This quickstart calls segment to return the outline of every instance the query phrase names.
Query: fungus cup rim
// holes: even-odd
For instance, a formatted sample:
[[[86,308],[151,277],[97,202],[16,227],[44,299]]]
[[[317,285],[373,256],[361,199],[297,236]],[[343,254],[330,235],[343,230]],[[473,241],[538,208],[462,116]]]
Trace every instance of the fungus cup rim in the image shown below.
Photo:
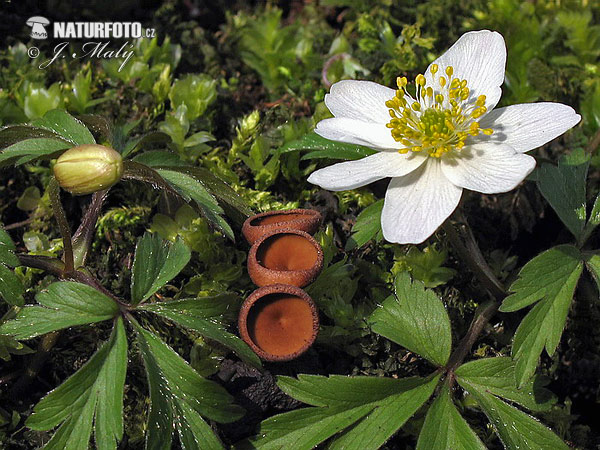
[[[266,286],[260,287],[251,293],[246,299],[241,306],[238,318],[238,327],[241,337],[262,360],[270,362],[284,362],[289,361],[298,357],[307,351],[314,343],[318,334],[320,323],[318,310],[312,298],[302,289],[296,286],[281,284],[274,284]],[[302,299],[309,307],[313,321],[312,326],[312,333],[307,341],[297,350],[292,353],[285,355],[275,355],[267,352],[258,346],[252,339],[248,330],[248,316],[250,311],[255,304],[266,297],[274,294],[287,294]]]

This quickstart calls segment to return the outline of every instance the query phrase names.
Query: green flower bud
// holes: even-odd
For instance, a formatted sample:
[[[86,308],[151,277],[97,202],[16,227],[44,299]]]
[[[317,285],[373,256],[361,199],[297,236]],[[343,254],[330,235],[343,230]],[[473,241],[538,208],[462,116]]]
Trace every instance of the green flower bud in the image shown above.
[[[58,159],[54,167],[54,174],[59,184],[62,188],[75,195],[83,195],[88,194],[111,187],[119,181],[123,172],[122,157],[116,150],[95,144],[78,146],[65,151]]]

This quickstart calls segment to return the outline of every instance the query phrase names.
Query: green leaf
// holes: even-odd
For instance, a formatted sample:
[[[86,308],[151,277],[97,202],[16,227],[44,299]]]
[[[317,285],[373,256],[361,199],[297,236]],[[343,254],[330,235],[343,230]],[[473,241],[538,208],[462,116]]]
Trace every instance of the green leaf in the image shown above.
[[[18,166],[32,161],[38,158],[53,155],[58,152],[72,147],[72,144],[57,139],[41,138],[35,138],[18,142],[6,148],[0,152],[0,168],[12,164]]]
[[[243,416],[243,409],[231,403],[233,398],[219,385],[202,377],[172,349],[154,334],[142,328],[135,321],[133,325],[138,333],[140,350],[145,364],[150,392],[150,411],[148,415],[148,431],[146,435],[146,448],[159,450],[171,448],[172,434],[176,428],[180,435],[182,445],[185,449],[200,448],[189,444],[195,442],[204,449],[221,449],[222,447],[217,437],[210,433],[208,425],[204,424],[201,416],[223,423],[232,422]]]
[[[557,166],[545,162],[538,168],[538,186],[541,192],[565,225],[578,240],[581,238],[586,219],[586,176],[589,164],[589,156],[582,151],[575,151],[569,155],[561,158]]]
[[[62,423],[44,449],[64,450],[88,448],[93,428],[96,447],[100,450],[115,449],[123,434],[123,395],[127,364],[127,340],[122,318],[118,316],[109,341],[103,344],[84,366],[57,388],[52,391],[35,406],[33,414],[28,419],[26,423],[32,429],[42,431],[50,430]]]
[[[463,418],[458,411],[452,400],[448,386],[445,382],[442,388],[435,400],[429,409],[419,436],[416,450],[458,449],[465,450],[486,450],[485,446]]]
[[[5,148],[24,140],[43,138],[56,139],[61,140],[60,136],[54,132],[43,128],[39,128],[28,125],[16,125],[12,126],[8,126],[0,129],[0,148]]]
[[[18,306],[23,306],[24,302],[23,295],[25,290],[21,282],[12,270],[4,265],[0,263],[0,297],[4,299],[8,304]]]
[[[187,167],[170,167],[168,169],[189,175],[204,186],[212,195],[218,199],[223,208],[229,207],[233,211],[243,216],[242,221],[253,213],[252,209],[245,199],[242,197],[225,182],[208,170],[203,168],[185,166]],[[229,211],[226,211],[230,216]]]
[[[41,306],[26,306],[18,314],[16,319],[6,322],[0,326],[0,332],[11,335],[18,339],[28,339],[57,330],[74,326],[98,322],[114,318],[119,314],[119,306],[115,301],[90,286],[73,282],[57,282],[52,284],[46,289],[37,294],[36,299]]]
[[[583,231],[582,237],[580,240],[582,243],[586,241],[594,230],[600,223],[600,194],[598,194],[596,198],[589,218],[587,222]]]
[[[403,271],[395,279],[395,294],[387,298],[380,307],[376,309],[369,319],[373,331],[418,354],[437,366],[443,366],[449,359],[451,347],[451,331],[449,317],[441,300],[430,290],[426,290],[421,282],[417,281],[412,282],[409,275]]]
[[[352,234],[345,247],[345,250],[348,251],[362,246],[374,238],[378,242],[383,239],[383,235],[381,227],[381,214],[383,207],[383,199],[381,199],[366,208],[359,214],[355,223],[352,228]]]
[[[574,272],[580,269],[582,256],[578,249],[569,245],[561,245],[545,251],[531,260],[522,268],[516,281],[511,285],[509,291],[513,293],[505,298],[500,308],[501,312],[513,312],[530,305],[543,298],[554,298],[564,293],[564,285]]]
[[[90,144],[96,144],[95,140],[93,136],[86,126],[80,121],[63,110],[57,109],[47,112],[43,117],[33,121],[32,125],[50,130],[56,133],[75,146]]]
[[[470,383],[467,379],[459,378],[458,383],[471,394],[483,410],[506,448],[513,449],[551,450],[568,449],[567,445],[547,427],[531,416],[508,404],[499,399],[485,389]]]
[[[516,364],[510,357],[495,357],[476,360],[461,365],[455,372],[457,377],[467,379],[470,384],[504,399],[517,403],[533,411],[548,411],[557,400],[554,395],[543,387],[545,381],[540,377],[534,377],[529,380],[522,387],[518,388],[515,374]]]
[[[214,196],[197,180],[192,176],[175,170],[157,169],[157,171],[187,202],[194,201],[204,216],[221,230],[230,239],[234,240],[234,236],[230,226],[221,216],[224,211],[218,203]]]
[[[238,337],[226,331],[223,325],[223,316],[229,312],[224,311],[220,305],[227,305],[231,303],[231,296],[238,297],[234,294],[223,294],[219,296],[187,299],[143,305],[139,309],[151,312],[166,318],[180,325],[198,332],[203,336],[219,343],[232,350],[245,362],[256,367],[262,366],[260,360],[252,350]]]
[[[139,240],[135,252],[132,274],[131,289],[132,303],[137,304],[151,296],[172,279],[186,266],[190,259],[192,253],[180,238],[173,245],[168,241],[163,241],[158,234],[146,233]]]
[[[411,378],[405,379],[393,379],[370,377],[361,377],[300,375],[297,380],[287,377],[279,377],[278,384],[282,390],[295,398],[317,406],[312,408],[306,408],[274,416],[262,422],[257,436],[244,444],[241,448],[277,449],[292,448],[296,450],[311,449],[325,440],[344,430],[346,432],[331,444],[331,448],[358,449],[362,450],[377,449],[387,441],[427,400],[433,392],[439,377],[424,379]]]
[[[596,282],[599,292],[600,290],[600,254],[596,253],[585,255],[585,261],[586,267]]]
[[[315,150],[303,156],[301,160],[327,158],[349,160],[357,160],[376,153],[376,151],[367,147],[354,144],[350,144],[333,141],[324,138],[313,132],[304,135],[302,138],[290,142],[286,144],[279,149],[280,153],[285,153],[302,150]]]
[[[540,355],[544,347],[549,355],[553,354],[560,340],[572,298],[583,267],[582,256],[577,248],[567,245],[561,245],[548,250],[539,255],[525,265],[519,274],[519,278],[512,284],[510,290],[515,292],[507,297],[499,309],[504,312],[516,311],[538,301],[520,324],[515,335],[511,353],[517,362],[516,371],[517,382],[520,387],[534,373]]]

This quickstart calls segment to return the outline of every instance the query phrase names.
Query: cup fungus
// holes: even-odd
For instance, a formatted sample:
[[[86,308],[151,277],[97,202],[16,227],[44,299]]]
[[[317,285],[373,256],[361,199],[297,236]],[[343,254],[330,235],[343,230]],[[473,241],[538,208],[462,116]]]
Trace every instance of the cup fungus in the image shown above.
[[[296,358],[306,351],[315,341],[319,327],[318,312],[314,303],[307,293],[295,286],[276,284],[257,289],[246,299],[241,308],[238,320],[238,325],[241,337],[261,359],[268,361],[286,361]]]
[[[278,283],[302,287],[307,285],[315,279],[322,269],[323,265],[323,252],[317,241],[304,231],[289,229],[279,230],[275,229],[264,235],[252,245],[248,258],[248,272],[253,282],[260,287]]]
[[[322,217],[318,211],[307,209],[292,209],[294,210],[270,211],[258,214],[247,219],[243,224],[242,231],[248,242],[252,244],[265,234],[274,230],[290,228],[300,230],[312,235],[316,232],[320,225]]]

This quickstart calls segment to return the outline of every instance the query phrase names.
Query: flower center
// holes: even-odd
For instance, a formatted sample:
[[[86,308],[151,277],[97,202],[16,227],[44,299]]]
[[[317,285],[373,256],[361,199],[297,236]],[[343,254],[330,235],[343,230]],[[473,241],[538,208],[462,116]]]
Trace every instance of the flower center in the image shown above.
[[[470,90],[467,86],[467,80],[453,77],[453,66],[448,66],[445,71],[447,76],[437,76],[438,65],[433,63],[430,69],[433,86],[427,86],[426,78],[421,73],[415,78],[416,92],[416,100],[406,91],[407,77],[398,77],[396,95],[385,103],[389,110],[391,120],[386,126],[391,129],[391,134],[395,141],[400,142],[405,146],[397,151],[402,153],[426,151],[430,156],[439,158],[450,151],[462,149],[468,136],[476,136],[482,133],[489,135],[493,134],[493,129],[481,129],[477,119],[487,112],[485,95],[478,96],[476,100],[469,99]]]

